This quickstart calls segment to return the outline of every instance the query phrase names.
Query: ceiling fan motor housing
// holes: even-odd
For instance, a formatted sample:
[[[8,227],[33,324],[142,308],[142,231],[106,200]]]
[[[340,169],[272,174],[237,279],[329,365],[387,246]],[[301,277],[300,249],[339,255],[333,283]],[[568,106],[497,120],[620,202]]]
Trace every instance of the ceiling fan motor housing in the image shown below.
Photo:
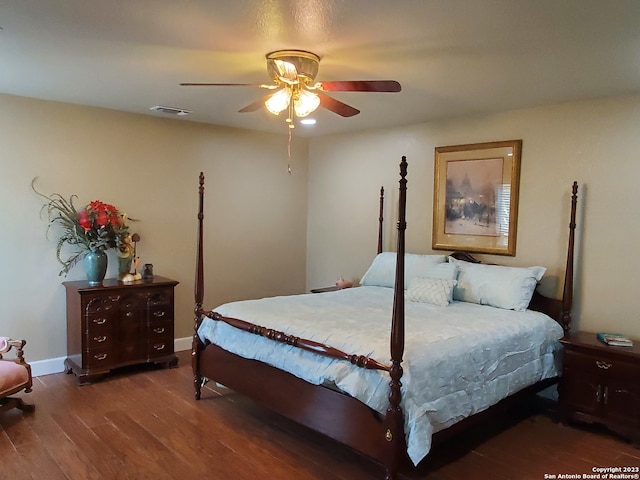
[[[320,60],[319,56],[311,52],[300,50],[279,50],[266,54],[267,64],[267,71],[271,79],[275,81],[281,76],[280,72],[276,65],[275,60],[278,60],[290,63],[295,66],[299,79],[304,83],[309,84],[313,82],[317,74]]]

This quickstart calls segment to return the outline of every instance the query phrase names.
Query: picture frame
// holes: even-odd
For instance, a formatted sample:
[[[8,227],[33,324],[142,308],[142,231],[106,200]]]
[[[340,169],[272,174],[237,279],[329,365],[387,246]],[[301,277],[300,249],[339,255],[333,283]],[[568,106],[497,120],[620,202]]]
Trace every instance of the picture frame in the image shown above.
[[[432,249],[459,251],[515,256],[516,248],[518,204],[522,140],[511,140],[440,147],[435,147]]]

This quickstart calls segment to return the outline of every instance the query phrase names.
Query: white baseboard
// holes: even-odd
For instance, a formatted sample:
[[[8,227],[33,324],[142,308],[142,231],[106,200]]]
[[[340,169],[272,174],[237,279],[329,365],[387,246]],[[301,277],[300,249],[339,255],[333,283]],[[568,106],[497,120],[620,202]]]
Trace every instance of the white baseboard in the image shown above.
[[[65,372],[64,361],[66,357],[59,357],[57,358],[47,359],[38,361],[28,362],[31,366],[32,372],[32,376],[35,377],[58,373]],[[178,352],[179,351],[190,350],[192,346],[192,337],[186,337],[182,338],[174,339],[174,351]]]
[[[65,371],[64,363],[65,357],[57,357],[59,358],[48,359],[37,361],[29,361],[27,360],[31,367],[32,372],[32,376],[35,377],[58,373]]]
[[[174,340],[174,351],[178,352],[179,351],[183,351],[190,350],[192,349],[192,345],[193,337],[189,337],[179,338]]]

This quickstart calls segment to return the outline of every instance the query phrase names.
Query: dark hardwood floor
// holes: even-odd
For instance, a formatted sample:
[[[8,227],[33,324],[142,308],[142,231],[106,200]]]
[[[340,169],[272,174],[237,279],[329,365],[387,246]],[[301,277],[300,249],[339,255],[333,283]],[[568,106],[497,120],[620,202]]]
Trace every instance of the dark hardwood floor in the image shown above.
[[[194,400],[188,351],[179,353],[180,363],[178,369],[130,368],[109,376],[91,385],[78,387],[73,376],[62,373],[35,378],[33,393],[20,395],[37,406],[34,413],[24,414],[15,409],[0,414],[0,479],[22,480],[93,479],[193,479],[197,478],[245,480],[381,480],[385,474],[381,467],[334,442],[267,411],[235,393],[208,384],[200,401]],[[640,466],[640,451],[623,440],[595,428],[565,426],[553,422],[548,412],[524,408],[504,418],[504,422],[483,425],[433,449],[428,463],[402,476],[409,479],[544,479],[546,474],[590,474],[595,466]]]

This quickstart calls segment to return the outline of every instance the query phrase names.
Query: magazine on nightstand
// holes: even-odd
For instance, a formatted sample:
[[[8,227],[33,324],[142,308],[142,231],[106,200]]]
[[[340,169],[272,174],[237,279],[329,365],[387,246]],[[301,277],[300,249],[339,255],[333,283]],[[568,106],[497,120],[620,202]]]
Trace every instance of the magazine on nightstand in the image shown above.
[[[629,347],[633,346],[633,342],[630,338],[623,334],[615,333],[606,333],[602,332],[597,334],[597,338],[602,342],[608,345],[614,346],[618,346]]]

